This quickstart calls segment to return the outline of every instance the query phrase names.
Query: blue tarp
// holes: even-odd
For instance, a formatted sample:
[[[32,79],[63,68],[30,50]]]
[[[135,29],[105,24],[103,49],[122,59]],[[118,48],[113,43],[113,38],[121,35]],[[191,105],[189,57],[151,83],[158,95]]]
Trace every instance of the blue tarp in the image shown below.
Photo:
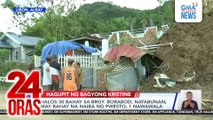
[[[75,42],[69,41],[56,41],[58,42],[49,43],[43,47],[42,52],[42,64],[44,63],[45,59],[49,54],[50,56],[57,55],[65,55],[65,53],[69,50],[73,50],[81,48],[85,50],[85,51],[89,53],[93,53],[96,52],[96,48],[86,46]]]

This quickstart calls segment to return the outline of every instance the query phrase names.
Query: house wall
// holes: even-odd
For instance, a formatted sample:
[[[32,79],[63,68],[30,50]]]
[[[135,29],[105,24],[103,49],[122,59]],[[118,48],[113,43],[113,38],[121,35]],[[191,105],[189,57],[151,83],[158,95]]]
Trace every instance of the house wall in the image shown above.
[[[109,43],[113,44],[114,43],[118,43],[118,39],[121,40],[130,40],[132,41],[128,41],[128,44],[135,46],[140,46],[144,45],[142,44],[137,40],[143,41],[142,42],[147,45],[154,44],[158,43],[159,41],[157,39],[159,35],[159,34],[163,34],[162,35],[166,33],[169,29],[168,25],[162,25],[160,29],[156,27],[158,26],[150,27],[147,28],[143,31],[131,32],[127,30],[125,31],[117,31],[112,33],[109,38]]]
[[[34,52],[35,50],[33,46],[32,47],[30,46],[25,46],[21,45],[17,42],[12,40],[7,37],[6,36],[3,40],[7,42],[13,47],[10,51],[9,57],[8,61],[17,61],[21,62],[26,63],[28,64],[33,62],[33,60],[31,56],[28,54]]]
[[[24,62],[28,64],[33,63],[33,57],[31,56],[31,52],[32,54],[35,50],[35,48],[33,47],[29,47],[25,46],[25,48],[23,45],[23,52],[22,56],[24,56],[22,58]]]
[[[3,37],[5,38],[3,40],[10,44],[13,48],[10,50],[10,56],[9,54],[10,58],[9,60],[12,61],[20,61],[21,59],[21,50],[20,52],[21,48],[20,50],[20,44],[17,42],[15,42],[7,37]]]
[[[134,69],[126,69],[121,71],[108,73],[106,76],[106,86],[107,90],[137,90],[139,84],[138,83],[140,82],[138,82],[136,73]]]
[[[9,53],[7,61],[11,61],[12,59],[12,54],[13,50],[12,49],[8,49]]]
[[[34,47],[27,47],[20,45],[22,46],[13,49],[12,52],[12,59],[13,57],[12,61],[17,61],[28,64],[33,63],[33,60],[31,54],[28,54],[34,52]]]
[[[12,61],[20,61],[21,63],[21,58],[22,60],[21,55],[22,55],[21,52],[21,47],[15,47],[17,48],[13,48],[12,51]]]

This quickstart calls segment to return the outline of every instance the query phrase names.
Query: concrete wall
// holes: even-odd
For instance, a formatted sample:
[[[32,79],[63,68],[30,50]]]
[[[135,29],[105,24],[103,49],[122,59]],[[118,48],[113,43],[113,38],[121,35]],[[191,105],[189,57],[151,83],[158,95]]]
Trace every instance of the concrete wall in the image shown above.
[[[112,32],[112,33],[109,38],[109,43],[118,43],[118,39],[120,40],[125,39],[132,40],[129,42],[128,43],[134,46],[142,46],[142,44],[137,40],[139,40],[146,44],[147,45],[154,44],[158,42],[157,39],[157,38],[161,38],[159,36],[160,33],[162,35],[160,35],[161,37],[164,33],[168,32],[169,28],[168,25],[163,25],[160,29],[155,26],[153,27],[149,27],[144,30],[145,31],[140,31],[138,32],[137,30],[137,33],[131,32],[127,30],[126,31],[122,31]],[[119,33],[119,37],[118,35],[117,33]]]
[[[93,86],[93,68],[82,68],[84,77],[83,80],[82,87],[92,88]]]

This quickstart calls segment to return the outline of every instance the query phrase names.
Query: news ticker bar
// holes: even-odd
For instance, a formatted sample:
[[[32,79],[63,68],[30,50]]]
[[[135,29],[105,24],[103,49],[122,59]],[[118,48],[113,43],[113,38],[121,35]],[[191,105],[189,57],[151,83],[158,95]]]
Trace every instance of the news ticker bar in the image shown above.
[[[57,115],[61,114],[65,115],[76,114],[196,114],[200,115],[203,114],[213,115],[213,110],[42,110],[42,114],[45,115]],[[7,110],[0,110],[0,115],[4,115],[7,114]]]

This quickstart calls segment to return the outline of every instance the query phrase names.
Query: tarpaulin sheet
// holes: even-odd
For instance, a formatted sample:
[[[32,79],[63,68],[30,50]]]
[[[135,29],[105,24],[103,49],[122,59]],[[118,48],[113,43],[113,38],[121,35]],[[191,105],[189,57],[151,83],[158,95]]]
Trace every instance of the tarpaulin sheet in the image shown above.
[[[115,47],[108,51],[104,58],[105,61],[107,61],[115,63],[119,63],[120,57],[124,56],[129,58],[134,62],[135,62],[141,57],[147,53],[135,47],[128,45],[121,45],[116,47]]]
[[[58,42],[49,43],[43,47],[42,52],[42,63],[43,63],[45,59],[49,54],[50,56],[57,55],[65,55],[65,53],[69,50],[73,50],[81,48],[85,50],[86,52],[91,53],[96,52],[96,48],[86,46],[75,42],[69,41],[56,41]]]

